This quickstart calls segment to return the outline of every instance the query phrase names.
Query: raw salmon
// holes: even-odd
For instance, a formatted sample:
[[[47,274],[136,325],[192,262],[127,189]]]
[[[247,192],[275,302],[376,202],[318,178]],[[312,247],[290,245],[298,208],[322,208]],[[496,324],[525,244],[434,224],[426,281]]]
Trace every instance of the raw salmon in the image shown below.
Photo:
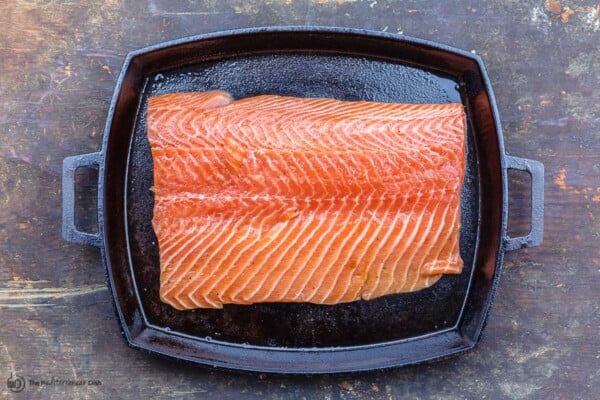
[[[149,98],[147,128],[153,158],[155,199],[153,225],[158,240],[160,259],[160,298],[177,309],[220,308],[225,304],[249,304],[261,302],[304,302],[334,304],[417,290],[433,285],[443,274],[459,274],[464,266],[459,254],[460,194],[465,164],[465,115],[461,104],[393,104],[358,101],[353,102],[265,95],[234,101],[226,92],[168,94]]]

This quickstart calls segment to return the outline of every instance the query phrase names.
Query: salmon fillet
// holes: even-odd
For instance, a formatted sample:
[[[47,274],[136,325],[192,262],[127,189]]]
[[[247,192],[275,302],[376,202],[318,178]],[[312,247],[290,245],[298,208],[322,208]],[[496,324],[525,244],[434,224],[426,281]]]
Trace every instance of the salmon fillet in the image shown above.
[[[261,302],[308,302],[320,304],[334,304],[419,290],[435,283],[442,274],[459,274],[464,266],[459,254],[460,194],[465,165],[465,115],[461,104],[392,104],[360,101],[352,102],[264,95],[234,101],[226,92],[164,94],[148,99],[147,131],[153,159],[155,204],[152,223],[158,240],[160,260],[160,300],[179,310],[198,308],[220,308],[225,304],[249,304]]]

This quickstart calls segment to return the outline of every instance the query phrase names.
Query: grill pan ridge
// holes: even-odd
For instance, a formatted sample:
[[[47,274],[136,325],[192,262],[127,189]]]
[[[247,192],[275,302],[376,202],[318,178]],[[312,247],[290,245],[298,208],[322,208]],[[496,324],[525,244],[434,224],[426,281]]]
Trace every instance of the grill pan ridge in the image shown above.
[[[183,360],[243,370],[288,373],[322,373],[365,370],[413,364],[449,356],[473,348],[479,340],[499,279],[504,251],[541,244],[543,225],[543,167],[539,162],[506,155],[495,101],[482,60],[476,55],[444,45],[398,35],[342,28],[277,27],[238,30],[189,37],[129,53],[115,88],[100,152],[65,158],[63,166],[63,237],[70,242],[100,246],[116,310],[125,338],[132,347]],[[175,311],[158,299],[159,266],[157,242],[151,224],[153,203],[152,186],[152,163],[145,125],[147,99],[156,94],[216,89],[228,91],[236,98],[267,94],[394,102],[432,103],[463,102],[467,117],[467,163],[461,197],[461,254],[466,266],[459,276],[445,276],[431,287],[418,292],[386,296],[378,299],[330,306],[297,303],[283,304],[227,305],[221,310]],[[507,169],[519,169],[531,174],[532,194],[531,232],[524,237],[507,237],[508,199]],[[98,166],[98,233],[81,232],[74,227],[75,170],[87,166]]]

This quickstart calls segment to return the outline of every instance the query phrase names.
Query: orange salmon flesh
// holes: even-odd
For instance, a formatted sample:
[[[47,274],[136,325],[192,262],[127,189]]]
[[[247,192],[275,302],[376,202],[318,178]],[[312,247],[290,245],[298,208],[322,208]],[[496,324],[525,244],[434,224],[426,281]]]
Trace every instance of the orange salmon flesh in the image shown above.
[[[160,300],[179,310],[199,308],[222,308],[224,304],[248,304],[264,302],[300,302],[335,304],[418,290],[433,285],[444,274],[460,274],[464,265],[459,253],[460,193],[465,171],[465,116],[462,104],[398,104],[260,95],[235,101],[226,92],[180,93],[155,96],[148,100],[147,130],[153,161],[155,203],[152,222],[158,241],[160,260]]]

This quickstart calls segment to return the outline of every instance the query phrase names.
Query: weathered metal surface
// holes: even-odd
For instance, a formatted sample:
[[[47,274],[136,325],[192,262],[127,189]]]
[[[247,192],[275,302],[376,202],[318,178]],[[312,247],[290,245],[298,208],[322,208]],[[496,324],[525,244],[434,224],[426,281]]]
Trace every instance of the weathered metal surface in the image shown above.
[[[0,162],[0,397],[110,399],[141,397],[179,398],[193,395],[210,398],[438,398],[599,398],[597,382],[600,377],[600,247],[600,36],[600,4],[592,1],[560,2],[555,0],[418,2],[318,0],[218,1],[90,1],[70,2],[13,0],[4,5],[0,20]],[[61,240],[61,165],[63,157],[98,150],[108,106],[123,59],[128,51],[178,37],[218,30],[265,25],[334,25],[403,33],[477,52],[485,61],[497,97],[508,153],[540,160],[545,164],[545,225],[544,246],[507,254],[502,279],[484,337],[475,351],[444,362],[405,369],[356,374],[313,377],[290,377],[240,373],[190,366],[157,359],[129,349],[121,339],[97,249],[68,244]],[[527,224],[526,183],[516,181],[511,229],[520,233]],[[22,393],[11,393],[6,383],[20,375],[26,382]],[[91,209],[93,202],[81,201]]]

